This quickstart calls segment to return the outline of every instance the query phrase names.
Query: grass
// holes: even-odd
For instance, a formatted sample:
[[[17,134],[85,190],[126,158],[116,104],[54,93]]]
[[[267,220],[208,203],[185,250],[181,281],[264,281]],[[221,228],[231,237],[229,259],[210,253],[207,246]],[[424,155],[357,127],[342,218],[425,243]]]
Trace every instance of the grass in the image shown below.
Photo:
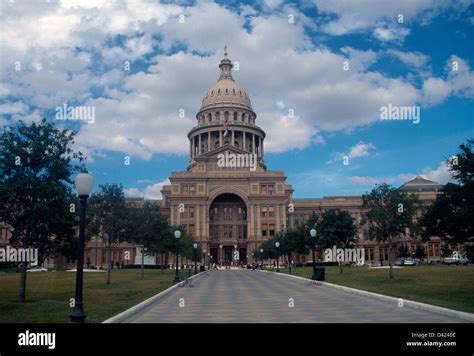
[[[394,269],[394,278],[390,280],[388,269],[370,269],[366,267],[344,267],[343,273],[339,274],[339,267],[325,267],[326,282],[396,297],[444,307],[466,312],[474,313],[474,268],[463,266],[413,266]],[[312,267],[292,268],[292,273],[302,277],[311,278],[312,272]],[[281,271],[287,273],[287,269]]]
[[[60,323],[69,322],[69,315],[72,310],[69,306],[69,300],[75,296],[75,273],[62,271],[42,273],[28,273],[27,280],[27,300],[24,304],[18,302],[19,273],[0,274],[0,323]],[[105,273],[84,273],[84,306],[87,317],[87,322],[101,322],[131,307],[173,285],[174,271],[167,270],[163,271],[150,269],[145,270],[145,277],[140,279],[140,269],[134,270],[112,270],[110,286],[105,284]],[[181,274],[182,279],[187,275],[188,271],[184,269]]]

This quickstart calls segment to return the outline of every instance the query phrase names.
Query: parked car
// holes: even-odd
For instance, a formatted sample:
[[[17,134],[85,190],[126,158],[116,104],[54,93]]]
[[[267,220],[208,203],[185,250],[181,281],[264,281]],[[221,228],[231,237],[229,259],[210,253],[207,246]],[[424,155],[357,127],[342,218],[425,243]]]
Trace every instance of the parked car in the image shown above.
[[[414,266],[418,265],[418,261],[413,259],[405,259],[404,261],[404,265],[407,266]]]
[[[43,267],[41,267],[37,266],[39,267],[34,267],[27,270],[27,272],[48,272],[48,269]]]
[[[457,265],[462,264],[460,265],[468,264],[468,259],[457,252],[453,252],[452,256],[448,257],[446,257],[443,259],[443,263],[448,265],[455,264]]]
[[[397,266],[415,266],[419,264],[418,261],[411,258],[399,258],[393,263]]]

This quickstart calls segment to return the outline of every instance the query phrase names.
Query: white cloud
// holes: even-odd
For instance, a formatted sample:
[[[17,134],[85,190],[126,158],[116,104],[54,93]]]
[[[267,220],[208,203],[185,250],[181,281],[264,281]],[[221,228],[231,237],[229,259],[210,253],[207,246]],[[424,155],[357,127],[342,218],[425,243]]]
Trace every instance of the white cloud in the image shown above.
[[[370,143],[368,143],[360,142],[350,148],[348,155],[349,159],[354,158],[367,156],[376,148]]]
[[[462,97],[474,98],[474,71],[472,71],[468,62],[461,58],[453,54],[446,62],[446,69],[448,72],[446,79],[440,78],[429,78],[424,81],[422,90],[423,94],[422,102],[427,105],[435,105],[442,102],[451,94]]]
[[[24,103],[21,101],[18,101],[9,103],[1,104],[0,105],[0,114],[8,114],[6,115],[13,114],[20,114],[24,113],[28,111],[28,106]]]
[[[397,58],[408,66],[416,68],[425,67],[429,61],[430,57],[422,53],[414,51],[415,52],[406,51],[408,52],[393,49],[389,49],[387,53]]]
[[[448,9],[461,13],[473,2],[470,0],[454,1],[456,0],[422,0],[418,1],[408,0],[389,1],[371,0],[357,1],[335,0],[313,0],[319,11],[326,15],[336,15],[327,18],[321,27],[322,30],[332,35],[342,35],[350,33],[372,30],[375,37],[383,41],[392,40],[402,40],[407,34],[407,26],[414,22],[419,23],[421,19],[425,25],[433,18]],[[403,14],[403,24],[398,23],[398,16]]]
[[[403,42],[405,38],[409,35],[410,31],[409,29],[403,28],[396,28],[392,26],[382,26],[384,27],[379,27],[375,28],[373,32],[373,36],[377,39],[383,42],[394,41],[399,42]]]
[[[424,95],[423,102],[427,105],[435,105],[440,103],[444,101],[451,93],[452,89],[449,83],[442,79],[438,78],[429,78],[423,82],[423,91]]]
[[[125,197],[142,197],[146,200],[162,199],[161,191],[164,185],[169,185],[170,183],[169,178],[161,182],[149,185],[145,189],[141,190],[137,188],[132,188],[124,189]]]
[[[346,158],[350,160],[361,157],[370,156],[376,155],[375,148],[373,144],[360,141],[349,149],[348,152],[343,153],[339,152],[333,155],[334,157],[326,162],[326,164],[331,164],[337,162],[342,162]]]
[[[373,186],[380,183],[385,183],[398,186],[411,180],[415,178],[418,174],[424,178],[444,185],[453,179],[453,178],[445,162],[446,161],[441,161],[437,168],[433,169],[429,167],[424,169],[419,173],[402,173],[397,175],[384,177],[362,176],[352,176],[347,178],[349,182],[354,185],[369,186]]]
[[[449,171],[445,161],[441,161],[443,162],[440,162],[437,168],[433,169],[429,168],[425,168],[421,173],[420,176],[421,176],[426,179],[434,181],[441,184],[445,184],[453,180],[453,178],[451,172]]]

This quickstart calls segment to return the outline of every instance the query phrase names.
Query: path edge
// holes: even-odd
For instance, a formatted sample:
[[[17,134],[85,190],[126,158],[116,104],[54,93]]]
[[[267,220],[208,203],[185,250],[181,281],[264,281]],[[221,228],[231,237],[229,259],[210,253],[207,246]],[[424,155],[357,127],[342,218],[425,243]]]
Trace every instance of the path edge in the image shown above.
[[[355,294],[366,296],[377,299],[392,302],[396,305],[398,305],[399,299],[403,299],[403,307],[408,307],[421,310],[428,311],[438,314],[454,317],[471,322],[474,322],[474,314],[455,310],[424,303],[414,301],[403,298],[398,298],[381,294],[358,289],[335,284],[321,281],[316,281],[322,285],[323,285]],[[280,273],[258,270],[261,272],[273,274],[278,274],[278,275],[290,278],[294,278],[308,282],[313,282],[313,280],[308,278],[292,275],[285,273]]]
[[[157,301],[165,297],[179,287],[185,283],[186,283],[186,279],[185,279],[178,283],[177,283],[153,296],[112,317],[107,319],[101,323],[105,324],[116,323],[120,323],[146,308]],[[201,272],[188,278],[190,280],[198,277],[210,271],[204,271],[206,272]]]

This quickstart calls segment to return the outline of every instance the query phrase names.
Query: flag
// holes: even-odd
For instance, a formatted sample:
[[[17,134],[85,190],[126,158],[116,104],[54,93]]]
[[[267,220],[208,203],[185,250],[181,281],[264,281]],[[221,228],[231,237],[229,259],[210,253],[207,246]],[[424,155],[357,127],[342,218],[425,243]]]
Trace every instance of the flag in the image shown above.
[[[224,122],[223,128],[224,126],[224,132],[223,137],[226,137],[228,133],[228,120],[227,118]]]

